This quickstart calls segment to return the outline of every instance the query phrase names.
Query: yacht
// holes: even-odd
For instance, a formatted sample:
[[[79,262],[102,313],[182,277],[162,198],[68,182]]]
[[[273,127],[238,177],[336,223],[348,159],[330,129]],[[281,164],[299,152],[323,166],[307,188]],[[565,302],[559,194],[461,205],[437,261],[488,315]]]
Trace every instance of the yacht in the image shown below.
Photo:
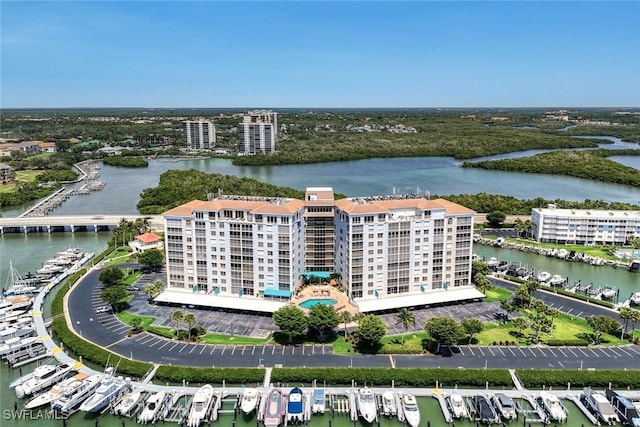
[[[375,421],[377,413],[376,408],[376,404],[372,390],[366,387],[365,387],[358,390],[356,397],[357,408],[360,414],[366,422],[371,423]]]
[[[605,392],[606,397],[611,404],[621,420],[627,424],[634,427],[640,427],[640,414],[638,410],[630,400],[611,389],[606,389]]]
[[[317,415],[318,413],[323,414],[326,408],[326,404],[325,389],[313,389],[312,412]]]
[[[552,394],[545,391],[541,391],[538,400],[544,410],[548,415],[551,421],[564,422],[567,420],[567,411],[566,409],[558,397]]]
[[[24,349],[29,347],[37,342],[41,339],[38,337],[24,337],[22,338],[18,337],[8,339],[2,344],[0,344],[0,356],[4,356]]]
[[[291,422],[295,423],[299,423],[304,421],[304,396],[302,391],[299,387],[294,387],[289,394],[287,406],[287,423]]]
[[[264,407],[263,422],[266,427],[276,427],[282,424],[285,413],[285,402],[284,395],[281,389],[277,388],[271,388],[266,397],[266,401]]]
[[[485,396],[481,395],[475,395],[474,400],[475,410],[480,422],[484,424],[488,424],[499,423],[500,419],[490,402]]]
[[[566,280],[562,275],[554,274],[550,279],[548,283],[552,286],[562,286],[563,284]]]
[[[395,417],[397,414],[396,398],[392,391],[385,391],[382,395],[382,406],[384,415],[390,417]]]
[[[71,377],[66,379],[54,386],[49,391],[34,397],[25,404],[25,409],[28,410],[36,409],[49,404],[63,396],[72,394],[76,389],[82,385],[83,380],[89,376],[83,373],[79,373]]]
[[[36,330],[32,327],[27,327],[17,328],[12,325],[8,325],[0,330],[0,343],[4,343],[8,340],[15,338],[22,338],[31,335]]]
[[[117,398],[119,394],[126,384],[123,378],[114,376],[115,368],[109,367],[105,371],[98,387],[93,395],[82,403],[79,409],[86,412],[98,412]]]
[[[145,403],[143,408],[138,417],[138,422],[143,423],[148,423],[153,422],[162,406],[166,398],[166,392],[160,391],[149,396]]]
[[[469,418],[469,414],[468,409],[466,403],[464,399],[460,394],[456,393],[452,393],[447,399],[448,405],[451,411],[453,417],[457,419],[462,419]]]
[[[551,275],[550,273],[546,271],[541,271],[537,276],[537,281],[541,283],[545,283],[549,281],[551,279]]]
[[[84,400],[93,393],[100,384],[102,378],[102,374],[94,374],[83,380],[81,384],[78,388],[74,389],[72,393],[63,396],[55,400],[52,404],[52,409],[62,413],[69,413],[79,405]]]
[[[214,390],[212,386],[208,384],[202,386],[195,394],[191,406],[187,420],[187,427],[198,427],[205,419],[211,407],[214,395]]]
[[[26,396],[32,395],[57,383],[63,379],[72,370],[72,365],[65,363],[60,363],[56,365],[42,365],[36,368],[33,373],[33,376],[26,381],[15,388],[16,394],[18,398],[22,398]]]
[[[240,403],[240,407],[243,413],[248,415],[252,413],[257,407],[259,400],[260,395],[257,389],[253,388],[245,388],[241,393]]]
[[[604,393],[595,391],[587,387],[583,391],[583,397],[585,405],[595,416],[604,422],[610,424],[621,422],[615,409],[607,398]]]
[[[420,423],[420,414],[419,410],[415,396],[410,394],[406,394],[402,396],[402,405],[403,411],[405,418],[406,423],[411,427],[418,427]]]
[[[125,394],[125,395],[116,406],[114,409],[114,414],[129,417],[141,401],[143,397],[143,393],[142,389],[136,388]]]
[[[492,399],[494,406],[499,414],[503,419],[508,421],[517,419],[517,415],[516,408],[515,404],[512,398],[508,396],[503,393],[495,393]]]
[[[490,257],[486,263],[489,268],[492,269],[496,269],[494,268],[498,265],[499,261],[496,257]]]

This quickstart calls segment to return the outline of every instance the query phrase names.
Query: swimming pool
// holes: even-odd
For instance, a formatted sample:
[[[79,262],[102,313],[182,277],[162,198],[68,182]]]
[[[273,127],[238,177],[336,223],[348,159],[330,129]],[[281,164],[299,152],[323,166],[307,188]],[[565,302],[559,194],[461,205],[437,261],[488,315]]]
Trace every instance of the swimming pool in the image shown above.
[[[323,304],[332,306],[338,303],[338,301],[334,299],[328,298],[313,298],[304,301],[298,304],[301,307],[308,309],[318,304]]]

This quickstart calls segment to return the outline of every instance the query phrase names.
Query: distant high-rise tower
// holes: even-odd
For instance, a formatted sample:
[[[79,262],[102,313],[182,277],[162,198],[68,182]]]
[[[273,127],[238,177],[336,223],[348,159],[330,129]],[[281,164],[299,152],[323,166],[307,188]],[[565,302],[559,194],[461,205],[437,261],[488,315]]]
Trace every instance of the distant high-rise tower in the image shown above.
[[[238,154],[243,155],[253,155],[259,153],[268,154],[275,151],[275,144],[278,139],[278,134],[277,113],[270,111],[259,110],[255,111],[250,111],[245,114],[243,118],[243,122],[239,124],[238,129],[239,137],[238,150]]]
[[[198,150],[209,150],[215,145],[216,139],[216,134],[215,125],[210,121],[183,121],[184,140],[189,146],[191,149]]]

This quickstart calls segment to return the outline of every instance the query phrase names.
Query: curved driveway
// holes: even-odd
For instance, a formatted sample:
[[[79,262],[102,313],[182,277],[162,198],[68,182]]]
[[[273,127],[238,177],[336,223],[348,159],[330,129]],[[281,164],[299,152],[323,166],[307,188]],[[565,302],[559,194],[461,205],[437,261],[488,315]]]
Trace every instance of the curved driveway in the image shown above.
[[[441,355],[352,355],[334,355],[330,345],[218,345],[189,343],[172,340],[145,333],[127,337],[129,327],[123,324],[112,314],[96,314],[94,308],[105,304],[100,300],[101,285],[98,280],[99,270],[93,270],[80,282],[74,286],[68,298],[68,314],[76,332],[86,339],[125,357],[156,363],[195,366],[237,367],[274,366],[278,364],[285,366],[346,367],[427,367],[512,368],[605,369],[614,367],[618,369],[640,369],[640,347],[631,345],[615,347],[533,347],[511,346],[464,346],[444,349]],[[538,293],[537,297],[562,310],[578,316],[593,314],[612,314],[610,310],[550,294]]]

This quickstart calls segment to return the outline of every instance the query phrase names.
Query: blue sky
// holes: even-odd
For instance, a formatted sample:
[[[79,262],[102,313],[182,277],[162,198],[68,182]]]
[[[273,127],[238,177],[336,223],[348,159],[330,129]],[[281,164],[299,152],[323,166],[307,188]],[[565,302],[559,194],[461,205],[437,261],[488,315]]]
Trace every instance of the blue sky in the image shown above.
[[[137,1],[56,1],[36,2],[1,0],[0,103],[3,108],[30,107],[515,107],[556,106],[577,107],[640,106],[640,1],[447,2],[419,1],[292,2]]]

